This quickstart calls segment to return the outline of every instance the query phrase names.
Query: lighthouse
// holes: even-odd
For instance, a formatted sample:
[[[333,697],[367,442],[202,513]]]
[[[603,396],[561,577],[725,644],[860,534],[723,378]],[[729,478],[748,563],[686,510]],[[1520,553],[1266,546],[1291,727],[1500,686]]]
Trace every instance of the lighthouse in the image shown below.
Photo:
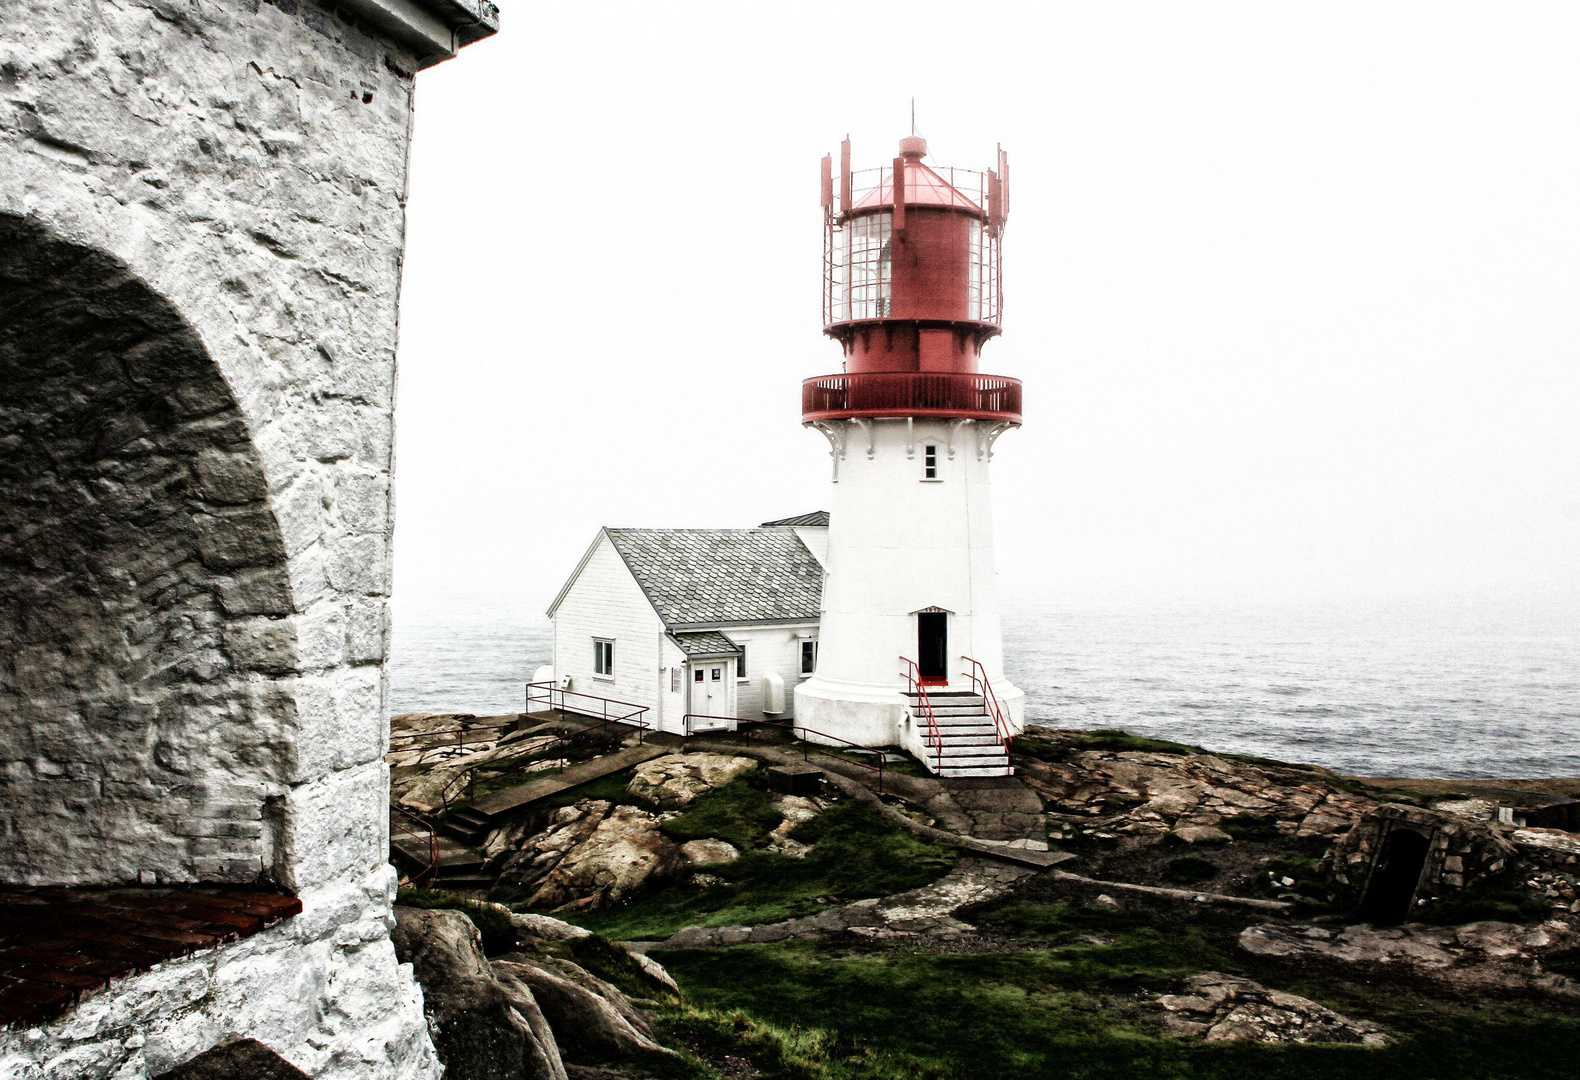
[[[932,771],[945,776],[1007,775],[1009,741],[1023,728],[1024,694],[1004,677],[989,471],[997,439],[1021,423],[1021,382],[980,372],[983,345],[1001,332],[1001,242],[1009,204],[1007,158],[1000,150],[993,168],[979,172],[927,165],[926,141],[915,135],[902,139],[892,166],[852,172],[849,139],[842,143],[838,177],[830,157],[823,158],[822,193],[825,227],[823,313],[825,333],[842,347],[842,371],[807,379],[802,386],[802,423],[826,435],[833,464],[820,637],[814,673],[795,690],[795,715],[811,733],[868,745],[903,745]]]

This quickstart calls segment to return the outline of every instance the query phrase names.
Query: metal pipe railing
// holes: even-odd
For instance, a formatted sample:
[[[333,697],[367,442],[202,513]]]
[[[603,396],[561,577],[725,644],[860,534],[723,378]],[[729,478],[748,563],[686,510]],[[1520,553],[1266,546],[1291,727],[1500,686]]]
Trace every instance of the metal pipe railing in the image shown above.
[[[978,661],[968,656],[962,655],[961,659],[971,666],[969,677],[975,691],[980,678],[981,690],[976,690],[984,699],[995,725],[995,730],[1002,744],[1007,750],[1014,736],[1004,716],[987,675],[985,667]]]
[[[803,750],[803,760],[809,760],[809,753],[815,751],[848,763],[876,772],[878,776],[878,793],[884,793],[885,758],[883,749],[854,742],[832,734],[789,722],[752,719],[742,719],[738,722],[756,727],[760,726],[780,728],[789,730],[793,738],[801,743]],[[842,756],[801,736],[796,732],[804,732],[873,754],[877,765],[871,765]]]
[[[900,658],[907,667],[901,672],[908,682],[908,693],[916,696],[932,737],[931,744],[934,748],[935,762],[935,771],[941,770],[942,747],[942,739],[930,699],[922,682],[918,665],[902,654]]]
[[[439,858],[436,832],[430,823],[392,804],[390,808],[392,813],[413,822],[422,827],[426,835],[409,825],[403,823],[392,816],[391,826],[421,841],[425,838],[429,849],[429,865],[414,877],[407,878],[402,884],[414,886],[429,876],[437,877]]]

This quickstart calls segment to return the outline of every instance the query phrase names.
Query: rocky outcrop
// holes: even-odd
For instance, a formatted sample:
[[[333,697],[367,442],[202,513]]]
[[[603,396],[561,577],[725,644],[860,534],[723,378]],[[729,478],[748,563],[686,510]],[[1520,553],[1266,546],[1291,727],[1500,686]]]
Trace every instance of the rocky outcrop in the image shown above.
[[[480,935],[471,922],[457,911],[396,908],[397,926],[392,936],[399,961],[412,964],[414,973],[422,987],[430,1034],[449,1080],[567,1080],[555,1035],[532,993],[515,979],[499,979],[484,955]]]
[[[1210,1041],[1249,1040],[1278,1043],[1346,1043],[1379,1046],[1388,1043],[1388,1036],[1376,1025],[1352,1019],[1307,999],[1271,989],[1250,980],[1208,971],[1186,980],[1184,993],[1158,997],[1158,1004],[1165,1012],[1165,1025],[1174,1033]]]
[[[691,866],[700,866],[732,862],[740,857],[740,852],[735,846],[725,841],[711,838],[687,841],[680,846],[680,853]]]
[[[660,820],[652,814],[630,806],[615,806],[603,800],[586,800],[558,810],[544,831],[532,837],[505,860],[490,898],[503,901],[524,901],[530,907],[592,909],[627,900],[653,884],[675,875],[685,863],[679,848],[659,831]]]
[[[1580,997],[1580,985],[1569,979],[1543,971],[1542,957],[1574,948],[1580,941],[1580,933],[1566,921],[1553,920],[1535,927],[1488,921],[1449,927],[1411,925],[1381,928],[1363,924],[1335,928],[1307,925],[1262,924],[1249,927],[1239,935],[1239,946],[1255,956],[1297,960],[1324,960],[1360,969],[1378,967],[1394,972],[1406,971],[1464,994],[1500,989]]]
[[[1349,829],[1358,817],[1378,803],[1341,789],[1331,774],[1319,769],[1233,761],[1208,753],[1160,753],[1144,751],[1070,750],[1055,762],[1027,754],[1016,758],[1017,775],[1044,798],[1049,810],[1080,818],[1083,831],[1119,837],[1160,838],[1170,832],[1190,843],[1221,841],[1228,838],[1221,828],[1224,821],[1244,816],[1268,818],[1283,835],[1306,837],[1336,837]],[[1068,741],[1073,733],[1028,726],[1027,737],[1056,744]]]
[[[710,753],[670,754],[638,765],[626,791],[634,799],[670,810],[683,808],[700,796],[723,787],[756,767],[756,762],[750,758]]]
[[[566,1054],[574,1059],[608,1060],[647,1054],[672,1054],[655,1040],[647,1020],[617,988],[569,962],[531,958],[521,954],[510,954],[493,961],[493,971],[503,984],[518,986],[539,1002]]]
[[[1035,872],[1028,868],[969,858],[939,880],[927,886],[883,898],[861,900],[811,915],[758,926],[687,927],[652,948],[667,949],[726,947],[746,943],[767,943],[789,940],[817,940],[846,932],[870,939],[901,940],[929,937],[958,938],[973,932],[976,927],[954,916],[963,907],[984,904],[1006,895],[1017,885]]]

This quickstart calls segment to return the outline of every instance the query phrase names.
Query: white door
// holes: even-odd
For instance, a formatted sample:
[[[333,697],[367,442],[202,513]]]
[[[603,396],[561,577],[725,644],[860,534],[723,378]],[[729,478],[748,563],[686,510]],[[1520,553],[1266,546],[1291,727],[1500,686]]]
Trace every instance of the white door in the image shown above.
[[[699,716],[692,724],[694,730],[718,726],[723,722],[705,720],[700,717],[727,717],[732,715],[727,692],[732,683],[731,660],[720,659],[708,661],[693,662],[691,680],[690,712]]]

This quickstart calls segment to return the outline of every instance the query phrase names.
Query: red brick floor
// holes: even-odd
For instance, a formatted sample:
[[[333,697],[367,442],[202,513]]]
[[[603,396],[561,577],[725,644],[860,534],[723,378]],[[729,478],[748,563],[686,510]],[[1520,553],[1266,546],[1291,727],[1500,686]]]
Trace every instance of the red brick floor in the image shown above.
[[[161,962],[248,937],[303,910],[299,899],[277,894],[209,886],[141,888],[0,887],[0,1029],[46,1023],[115,982]]]

